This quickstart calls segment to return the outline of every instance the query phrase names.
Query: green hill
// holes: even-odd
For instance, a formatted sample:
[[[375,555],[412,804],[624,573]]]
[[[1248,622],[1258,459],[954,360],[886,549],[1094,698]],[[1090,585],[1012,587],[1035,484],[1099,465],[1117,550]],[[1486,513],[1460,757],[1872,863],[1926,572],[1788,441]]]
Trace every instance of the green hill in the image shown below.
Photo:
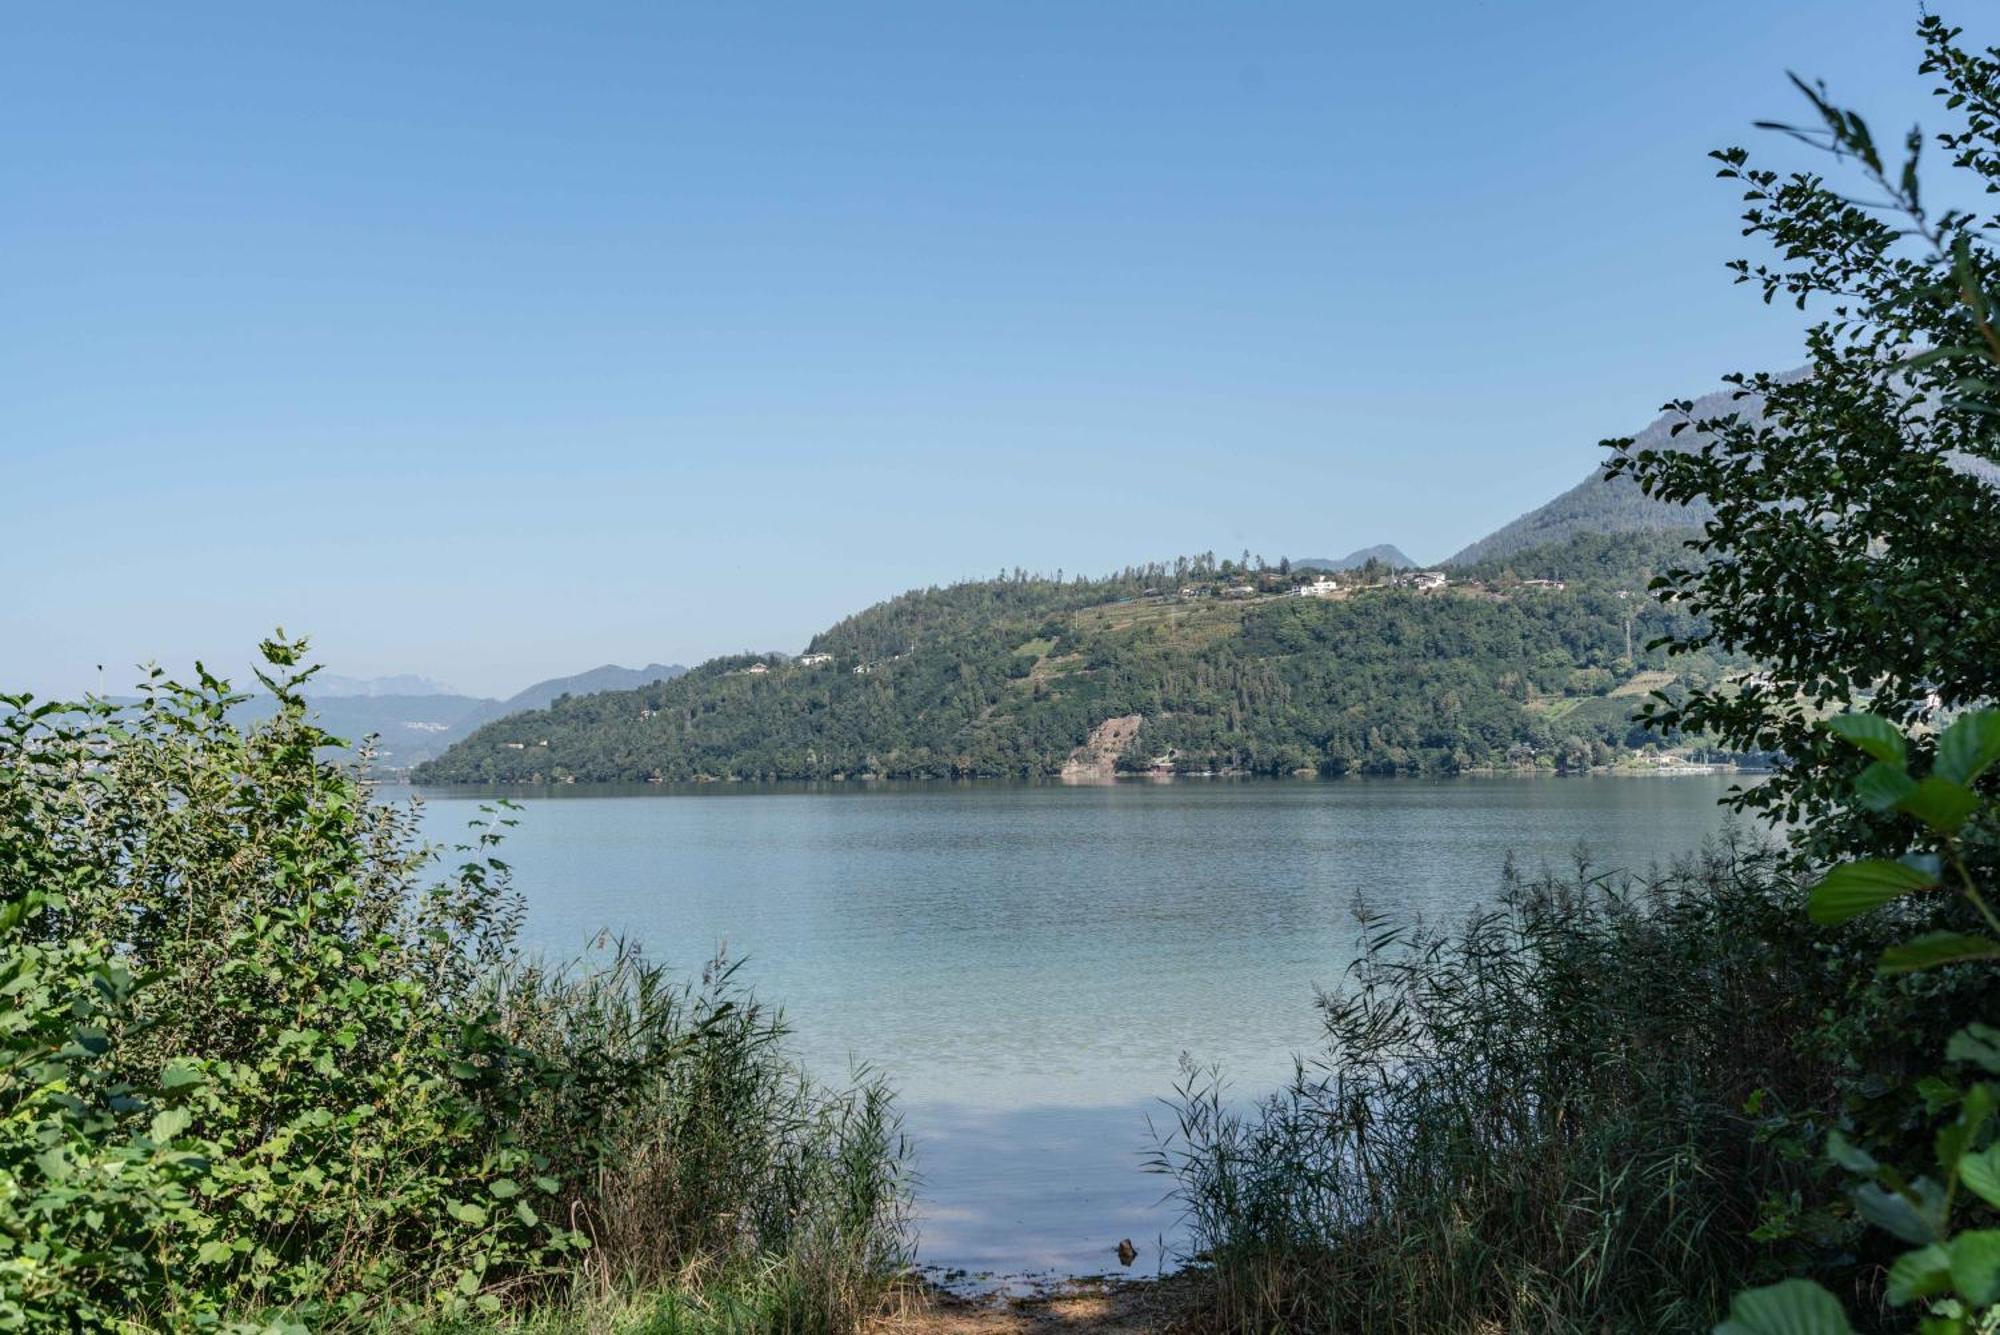
[[[1316,573],[1244,570],[1203,560],[1130,569],[1108,579],[1055,581],[1025,573],[910,592],[845,619],[816,637],[803,656],[733,656],[640,688],[566,699],[488,724],[418,770],[417,780],[492,782],[1050,776],[1071,768],[1195,772],[1443,772],[1533,757],[1570,767],[1647,740],[1626,721],[1644,686],[1675,680],[1643,644],[1666,629],[1668,612],[1631,593],[1679,544],[1660,535],[1621,544],[1582,539],[1473,570],[1455,586],[1426,593],[1388,574],[1371,584],[1355,574],[1329,597],[1290,596]],[[1676,671],[1717,672],[1721,666],[1697,661]],[[1639,661],[1626,659],[1628,616]],[[1563,579],[1559,589],[1524,582]]]

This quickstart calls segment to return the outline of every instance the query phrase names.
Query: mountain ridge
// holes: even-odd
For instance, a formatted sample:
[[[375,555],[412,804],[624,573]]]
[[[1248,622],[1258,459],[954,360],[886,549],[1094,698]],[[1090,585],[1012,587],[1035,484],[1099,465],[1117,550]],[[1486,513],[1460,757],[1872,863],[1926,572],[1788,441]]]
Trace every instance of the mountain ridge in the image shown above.
[[[1296,568],[1325,571],[1330,573],[1356,569],[1366,565],[1371,559],[1393,569],[1414,569],[1418,564],[1393,544],[1377,544],[1356,550],[1341,558],[1303,558],[1294,560],[1291,564]]]
[[[1462,548],[1441,564],[1446,567],[1466,566],[1567,539],[1574,533],[1656,533],[1699,528],[1714,512],[1705,501],[1681,505],[1649,498],[1630,477],[1607,477],[1601,464],[1588,477],[1544,504],[1525,513]],[[1674,427],[1687,419],[1681,413],[1665,411],[1632,437],[1632,450],[1659,449],[1693,450],[1708,438],[1689,429],[1675,435]],[[1756,402],[1725,388],[1694,400],[1692,415],[1696,420],[1738,412],[1754,422],[1762,417]]]
[[[684,665],[652,663],[643,668],[627,668],[614,664],[606,664],[571,675],[547,679],[533,684],[502,700],[491,700],[477,715],[476,726],[513,713],[544,708],[564,695],[587,695],[609,690],[627,690],[679,676],[689,671]]]

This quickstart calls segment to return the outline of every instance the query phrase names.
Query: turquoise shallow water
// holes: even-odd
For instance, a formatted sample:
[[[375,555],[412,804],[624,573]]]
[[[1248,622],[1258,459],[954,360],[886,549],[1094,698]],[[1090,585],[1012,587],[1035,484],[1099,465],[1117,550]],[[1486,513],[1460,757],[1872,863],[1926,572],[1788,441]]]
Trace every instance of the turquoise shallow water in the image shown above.
[[[576,955],[603,929],[641,941],[651,954],[694,971],[721,949],[746,960],[743,975],[793,1018],[797,1048],[816,1072],[836,1077],[858,1062],[885,1072],[898,1089],[920,1154],[923,1259],[934,1266],[1004,1274],[1101,1272],[1123,1236],[1141,1244],[1140,1270],[1156,1265],[1175,1223],[1162,1180],[1141,1172],[1149,1114],[1160,1115],[1183,1058],[1221,1065],[1244,1097],[1280,1084],[1314,1038],[1314,988],[1336,983],[1353,953],[1355,899],[1397,917],[1453,918],[1493,896],[1510,851],[1522,865],[1566,864],[1581,843],[1598,866],[1640,869],[1695,848],[1723,824],[1715,802],[1732,780],[1709,777],[1471,778],[1445,781],[1123,783],[1100,786],[904,785],[774,788],[510,790],[525,809],[505,851],[528,902],[528,943],[553,955]],[[425,821],[434,838],[451,839],[475,813],[476,790],[429,790]]]

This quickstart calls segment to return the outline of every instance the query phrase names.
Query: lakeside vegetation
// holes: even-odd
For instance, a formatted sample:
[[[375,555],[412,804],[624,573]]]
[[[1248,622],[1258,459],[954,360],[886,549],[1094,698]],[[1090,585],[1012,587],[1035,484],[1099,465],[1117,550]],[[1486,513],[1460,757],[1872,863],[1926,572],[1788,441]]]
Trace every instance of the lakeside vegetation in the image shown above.
[[[0,1329],[390,1329],[519,1319],[652,1330],[849,1330],[880,1303],[909,1261],[907,1158],[888,1091],[870,1080],[837,1089],[816,1082],[786,1057],[782,1020],[742,991],[721,962],[699,980],[674,980],[626,946],[568,966],[523,958],[513,941],[521,910],[496,847],[509,817],[497,809],[451,868],[415,839],[411,809],[378,801],[352,769],[322,758],[330,739],[308,721],[299,643],[264,646],[275,716],[239,729],[231,713],[242,697],[206,674],[192,687],[153,677],[137,707],[0,700],[0,1177]]]
[[[1718,1335],[1992,1335],[2000,1321],[2000,708],[2000,488],[2000,345],[1991,216],[1925,209],[1919,185],[1924,136],[1912,130],[1893,159],[1859,117],[1800,81],[1814,120],[1785,130],[1863,178],[1859,188],[1757,168],[1740,148],[1714,155],[1744,193],[1746,234],[1771,241],[1777,259],[1733,266],[1763,297],[1831,308],[1809,332],[1807,374],[1735,376],[1729,396],[1669,406],[1693,441],[1608,441],[1626,493],[1712,506],[1697,542],[1650,587],[1688,615],[1662,638],[1675,661],[1719,651],[1755,660],[1749,680],[1697,682],[1648,702],[1646,721],[1784,755],[1782,767],[1732,800],[1785,842],[1745,852],[1727,845],[1653,883],[1576,874],[1514,883],[1500,909],[1447,929],[1366,925],[1361,960],[1323,1004],[1324,1044],[1291,1084],[1244,1114],[1223,1101],[1214,1073],[1191,1073],[1155,1157],[1187,1213],[1205,1291],[1201,1320],[1217,1329],[1446,1332],[1715,1330]],[[1973,198],[2000,185],[2000,50],[1969,51],[1945,22],[1923,16],[1924,68],[1955,125],[1936,139]]]
[[[1656,878],[1509,875],[1501,904],[1454,925],[1362,921],[1362,958],[1321,1005],[1325,1041],[1289,1085],[1245,1111],[1226,1102],[1216,1073],[1190,1070],[1156,1154],[1194,1228],[1189,1322],[1227,1331],[1592,1332],[1715,1330],[1721,1335],[1991,1335],[2000,1328],[2000,694],[2000,495],[1965,459],[2000,460],[2000,260],[1983,239],[2000,220],[1920,206],[1917,138],[1887,163],[1863,121],[1807,87],[1822,141],[1886,201],[1862,206],[1815,176],[1765,173],[1735,149],[1717,156],[1783,259],[1739,274],[1772,295],[1838,303],[1809,337],[1810,375],[1741,379],[1755,412],[1683,404],[1697,450],[1614,442],[1614,471],[1647,496],[1712,504],[1698,537],[1570,537],[1461,569],[1457,589],[1422,591],[1367,567],[1331,596],[1289,597],[1296,572],[1200,560],[1091,582],[1016,576],[905,595],[827,631],[806,660],[735,658],[642,690],[573,700],[487,728],[473,779],[1049,772],[1107,718],[1141,717],[1120,764],[1334,772],[1462,768],[1519,746],[1632,745],[1632,728],[1785,756],[1772,778],[1734,798],[1764,836],[1723,842]],[[0,1329],[855,1331],[890,1299],[912,1260],[908,1162],[889,1091],[866,1078],[828,1087],[786,1057],[782,1021],[737,987],[727,963],[678,981],[623,944],[567,966],[522,957],[497,807],[450,864],[416,841],[410,809],[379,801],[309,718],[301,643],[264,646],[273,716],[245,726],[226,682],[149,680],[137,706],[0,701]],[[1942,143],[1975,185],[2000,187],[2000,51],[1970,52],[1927,16],[1925,68],[1963,122]],[[1621,742],[1585,707],[1649,673],[1672,675]]]
[[[1632,723],[1632,682],[1719,685],[1742,660],[1711,653],[1669,661],[1649,641],[1691,631],[1687,619],[1644,596],[1647,579],[1686,557],[1683,533],[1588,535],[1453,571],[1451,585],[1427,591],[1380,564],[1329,575],[1251,560],[1182,559],[1096,579],[1011,575],[907,593],[842,621],[816,637],[802,657],[744,656],[712,661],[677,679],[630,691],[575,697],[490,724],[415,772],[419,782],[695,781],[702,780],[1055,776],[1105,721],[1137,715],[1142,721],[1114,760],[1125,772],[1440,774],[1509,764],[1581,769],[1660,741],[1661,733]],[[1315,581],[1338,583],[1325,597],[1292,596]]]

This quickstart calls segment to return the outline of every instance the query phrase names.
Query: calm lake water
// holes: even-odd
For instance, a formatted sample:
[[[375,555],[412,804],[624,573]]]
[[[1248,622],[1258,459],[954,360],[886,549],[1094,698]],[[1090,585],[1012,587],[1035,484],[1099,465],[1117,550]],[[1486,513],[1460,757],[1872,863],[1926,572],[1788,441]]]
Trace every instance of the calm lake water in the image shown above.
[[[919,1150],[923,1261],[936,1267],[1002,1275],[1095,1273],[1116,1267],[1112,1249],[1127,1236],[1143,1250],[1135,1270],[1153,1270],[1175,1229],[1164,1180],[1142,1172],[1149,1114],[1160,1118],[1183,1057],[1221,1065],[1244,1098],[1281,1084],[1315,1039],[1314,988],[1337,983],[1353,954],[1356,897],[1395,917],[1451,920],[1495,894],[1509,852],[1525,867],[1566,864],[1581,843],[1599,867],[1645,868],[1696,848],[1723,825],[1716,803],[1734,779],[1707,777],[1472,778],[1444,781],[1122,783],[1102,786],[904,785],[774,788],[508,790],[525,808],[505,851],[528,903],[528,943],[552,955],[576,955],[603,929],[643,942],[650,955],[695,971],[720,949],[747,960],[742,976],[791,1015],[798,1051],[817,1074],[837,1078],[862,1062],[892,1078]],[[431,836],[453,838],[475,814],[476,789],[426,790]]]

